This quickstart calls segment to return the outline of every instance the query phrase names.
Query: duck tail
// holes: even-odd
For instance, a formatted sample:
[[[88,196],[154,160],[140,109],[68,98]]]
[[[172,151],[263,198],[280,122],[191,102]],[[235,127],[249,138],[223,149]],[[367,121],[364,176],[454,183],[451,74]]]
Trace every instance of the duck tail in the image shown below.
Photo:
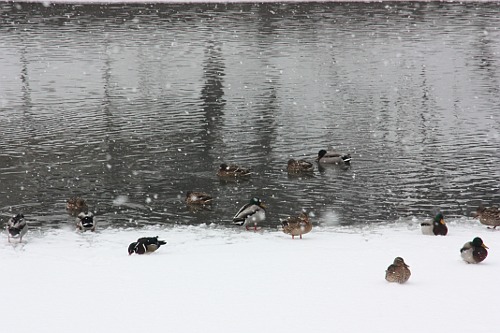
[[[344,163],[348,163],[346,164],[350,163],[351,159],[352,159],[350,154],[345,154],[347,155],[342,156],[342,161],[343,159]]]

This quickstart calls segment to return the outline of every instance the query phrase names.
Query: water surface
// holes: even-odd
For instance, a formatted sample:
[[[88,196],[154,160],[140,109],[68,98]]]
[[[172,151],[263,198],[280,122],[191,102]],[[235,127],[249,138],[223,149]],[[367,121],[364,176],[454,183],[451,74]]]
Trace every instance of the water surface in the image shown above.
[[[260,196],[268,205],[268,226],[275,226],[282,218],[305,209],[314,213],[314,222],[350,224],[383,222],[414,217],[426,218],[439,208],[448,216],[468,216],[480,204],[499,204],[500,20],[499,3],[368,3],[129,5],[53,5],[0,3],[0,214],[3,223],[11,214],[22,211],[32,224],[56,228],[73,220],[65,212],[65,200],[74,194],[87,198],[101,225],[188,224],[212,223],[228,225],[236,211],[253,196]],[[332,146],[353,156],[351,169],[317,168],[312,177],[288,177],[285,164],[289,158],[303,158],[313,161],[319,149]],[[256,172],[249,181],[237,183],[220,182],[214,174],[222,161],[250,167]],[[182,201],[189,189],[210,192],[217,200],[210,211],[190,211]]]

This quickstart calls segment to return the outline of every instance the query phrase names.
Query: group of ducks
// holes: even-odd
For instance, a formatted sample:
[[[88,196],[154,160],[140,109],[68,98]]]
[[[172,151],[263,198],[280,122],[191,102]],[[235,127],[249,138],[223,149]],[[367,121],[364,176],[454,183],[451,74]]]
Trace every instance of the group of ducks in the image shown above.
[[[233,218],[233,224],[244,227],[248,230],[252,229],[256,231],[259,223],[266,219],[266,207],[259,197],[253,197],[248,203],[242,206]],[[77,217],[76,228],[81,231],[96,231],[96,222],[84,199],[77,197],[67,199],[66,208],[69,213]],[[297,216],[291,216],[282,222],[282,231],[292,236],[292,240],[297,235],[302,239],[302,235],[309,233],[312,229],[312,224],[307,213],[302,212]],[[483,261],[488,254],[487,249],[481,238],[477,237],[466,243],[460,250],[462,258],[468,263],[478,263]],[[410,278],[411,274],[409,267],[401,257],[396,257],[386,271],[386,281],[404,283]],[[153,252],[167,243],[157,237],[141,237],[135,242],[131,243],[128,248],[128,254],[144,254]],[[316,159],[317,164],[334,164],[344,168],[350,166],[351,155],[334,151],[320,150]],[[220,179],[231,180],[245,179],[251,176],[251,170],[234,165],[222,163],[217,171],[217,175]],[[18,214],[10,218],[7,224],[8,241],[17,237],[21,242],[28,229],[23,214]],[[494,229],[500,225],[500,210],[496,207],[479,207],[474,217],[479,218],[480,222]],[[426,235],[446,235],[448,230],[442,213],[438,213],[431,222],[425,222],[421,224],[422,233]],[[190,206],[204,207],[212,204],[214,198],[205,192],[193,191],[188,191],[185,198],[186,204]],[[294,175],[311,173],[314,169],[313,163],[302,159],[289,159],[287,166],[287,172]]]
[[[461,257],[466,263],[476,264],[485,260],[488,254],[488,248],[480,237],[475,237],[472,241],[466,242],[460,250]],[[387,268],[385,278],[389,282],[403,283],[407,282],[411,275],[409,267],[401,257],[396,257],[391,265]],[[500,210],[496,207],[490,207],[488,208],[480,206],[474,216],[479,219],[482,224],[486,225],[490,228],[496,229],[497,226],[500,226]],[[440,211],[431,222],[421,222],[421,230],[424,235],[439,235],[444,236],[448,234],[448,229],[444,220],[443,215]]]
[[[244,227],[248,230],[252,229],[256,232],[258,223],[264,221],[266,217],[266,207],[260,198],[254,196],[248,203],[242,206],[233,218],[232,224]],[[287,234],[291,235],[293,240],[298,235],[302,240],[302,236],[312,230],[312,224],[307,213],[302,212],[297,216],[291,216],[282,222],[282,231]],[[349,167],[352,155],[331,150],[329,151],[323,149],[318,152],[316,161],[319,165],[324,164],[337,165],[343,167]],[[232,180],[245,179],[251,176],[251,170],[237,165],[229,165],[222,162],[216,175],[223,180]],[[304,159],[290,159],[287,164],[287,172],[294,175],[309,174],[314,171],[314,164]],[[191,206],[204,206],[211,205],[214,197],[204,192],[190,191],[186,193],[185,203]]]
[[[233,219],[233,224],[243,226],[249,231],[249,225],[253,225],[253,230],[256,231],[258,223],[264,221],[266,217],[266,207],[259,198],[254,197],[237,212]],[[96,231],[96,222],[93,215],[84,199],[79,197],[74,197],[67,200],[66,208],[69,213],[77,218],[76,226],[79,231]],[[293,240],[296,236],[301,237],[312,230],[312,224],[307,213],[302,212],[297,216],[292,216],[282,222],[282,229],[284,233],[291,235]],[[130,244],[128,251],[130,255],[134,253],[141,254],[153,252],[167,243],[155,237],[143,237]],[[222,163],[216,175],[222,180],[241,180],[250,177],[252,173],[250,169]],[[343,154],[332,150],[328,151],[323,149],[318,152],[317,164],[332,164],[346,167],[350,166],[351,154]],[[7,226],[8,241],[11,242],[11,238],[17,239],[21,242],[28,229],[26,221],[23,214],[17,214],[9,219]],[[210,205],[214,198],[205,192],[188,191],[185,199],[186,205],[199,207]],[[290,159],[287,168],[288,174],[307,174],[313,172],[314,168],[312,163],[302,159],[298,160]]]

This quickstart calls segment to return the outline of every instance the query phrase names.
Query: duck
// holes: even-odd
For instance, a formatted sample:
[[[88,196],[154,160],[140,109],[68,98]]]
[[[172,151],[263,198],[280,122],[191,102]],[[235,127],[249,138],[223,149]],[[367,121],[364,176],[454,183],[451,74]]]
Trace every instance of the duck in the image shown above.
[[[290,173],[302,173],[313,172],[314,168],[313,164],[305,160],[301,159],[300,160],[290,159],[288,162],[287,168],[287,172]]]
[[[387,268],[385,278],[389,282],[396,282],[402,284],[408,281],[411,275],[409,268],[410,266],[407,265],[402,257],[396,257],[393,263]]]
[[[283,232],[292,236],[292,240],[296,236],[300,236],[300,239],[302,239],[302,235],[309,233],[312,229],[312,224],[306,212],[302,212],[297,216],[291,216],[286,220],[282,222]]]
[[[89,230],[93,232],[95,231],[96,227],[96,223],[94,219],[94,216],[92,212],[80,212],[77,217],[77,221],[76,225],[78,230],[82,231],[86,231]]]
[[[208,205],[212,203],[213,197],[208,194],[204,192],[190,191],[189,190],[186,194],[185,202],[189,205]]]
[[[66,210],[72,215],[76,215],[80,213],[81,212],[86,212],[88,211],[88,207],[84,199],[80,197],[72,197],[67,200],[66,205]]]
[[[266,216],[266,206],[262,203],[261,199],[257,197],[253,197],[249,202],[240,208],[240,209],[233,218],[232,224],[243,226],[248,230],[249,230],[248,224],[253,223],[255,232],[257,229],[257,224],[265,220]]]
[[[245,178],[250,176],[251,174],[251,170],[249,169],[243,168],[236,165],[228,165],[225,163],[221,163],[217,175],[221,178]]]
[[[460,251],[462,259],[468,263],[474,263],[476,264],[482,262],[487,257],[488,253],[488,247],[484,244],[482,239],[479,237],[475,237],[473,240],[464,244]]]
[[[475,214],[475,218],[478,218],[481,224],[488,226],[488,228],[496,229],[497,226],[500,226],[500,211],[498,207],[488,207],[480,206],[477,210]]]
[[[22,242],[22,238],[26,233],[28,229],[28,227],[25,219],[23,214],[18,214],[12,217],[11,217],[7,223],[8,242],[10,243],[11,242],[11,238],[19,238],[19,242]]]
[[[158,240],[158,236],[154,237],[146,237],[140,238],[135,242],[131,243],[128,248],[128,251],[129,255],[134,254],[132,253],[143,254],[148,254],[154,252],[162,245],[166,245],[167,243],[168,242],[162,240]]]
[[[426,235],[440,235],[444,236],[447,235],[448,229],[444,220],[443,215],[440,211],[434,218],[432,221],[428,221],[421,223],[421,229],[423,234]]]
[[[350,165],[351,158],[351,154],[344,154],[334,151],[329,151],[322,149],[323,150],[319,150],[317,159],[315,160],[319,163],[326,164],[349,165]]]

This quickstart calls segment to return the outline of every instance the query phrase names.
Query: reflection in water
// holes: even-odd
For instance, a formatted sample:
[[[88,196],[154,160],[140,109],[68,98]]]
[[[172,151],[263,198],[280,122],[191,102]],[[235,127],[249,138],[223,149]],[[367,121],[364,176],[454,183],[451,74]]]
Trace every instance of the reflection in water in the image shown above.
[[[500,40],[496,4],[420,3],[201,4],[185,5],[50,5],[1,3],[0,8],[1,61],[0,104],[0,216],[21,210],[35,225],[58,226],[72,221],[64,210],[65,199],[73,195],[83,196],[94,210],[100,226],[140,225],[150,223],[205,223],[230,224],[232,216],[251,196],[259,196],[268,204],[267,224],[277,226],[280,219],[305,209],[314,214],[314,223],[367,223],[429,216],[439,208],[447,215],[467,216],[480,204],[499,204],[499,131],[498,108]],[[314,160],[319,149],[333,146],[354,156],[351,169],[324,167],[305,177],[288,177],[285,165],[290,158]],[[254,174],[245,182],[220,182],[214,174],[222,161],[253,168]],[[210,210],[190,211],[182,200],[189,189],[208,192],[216,198]]]

